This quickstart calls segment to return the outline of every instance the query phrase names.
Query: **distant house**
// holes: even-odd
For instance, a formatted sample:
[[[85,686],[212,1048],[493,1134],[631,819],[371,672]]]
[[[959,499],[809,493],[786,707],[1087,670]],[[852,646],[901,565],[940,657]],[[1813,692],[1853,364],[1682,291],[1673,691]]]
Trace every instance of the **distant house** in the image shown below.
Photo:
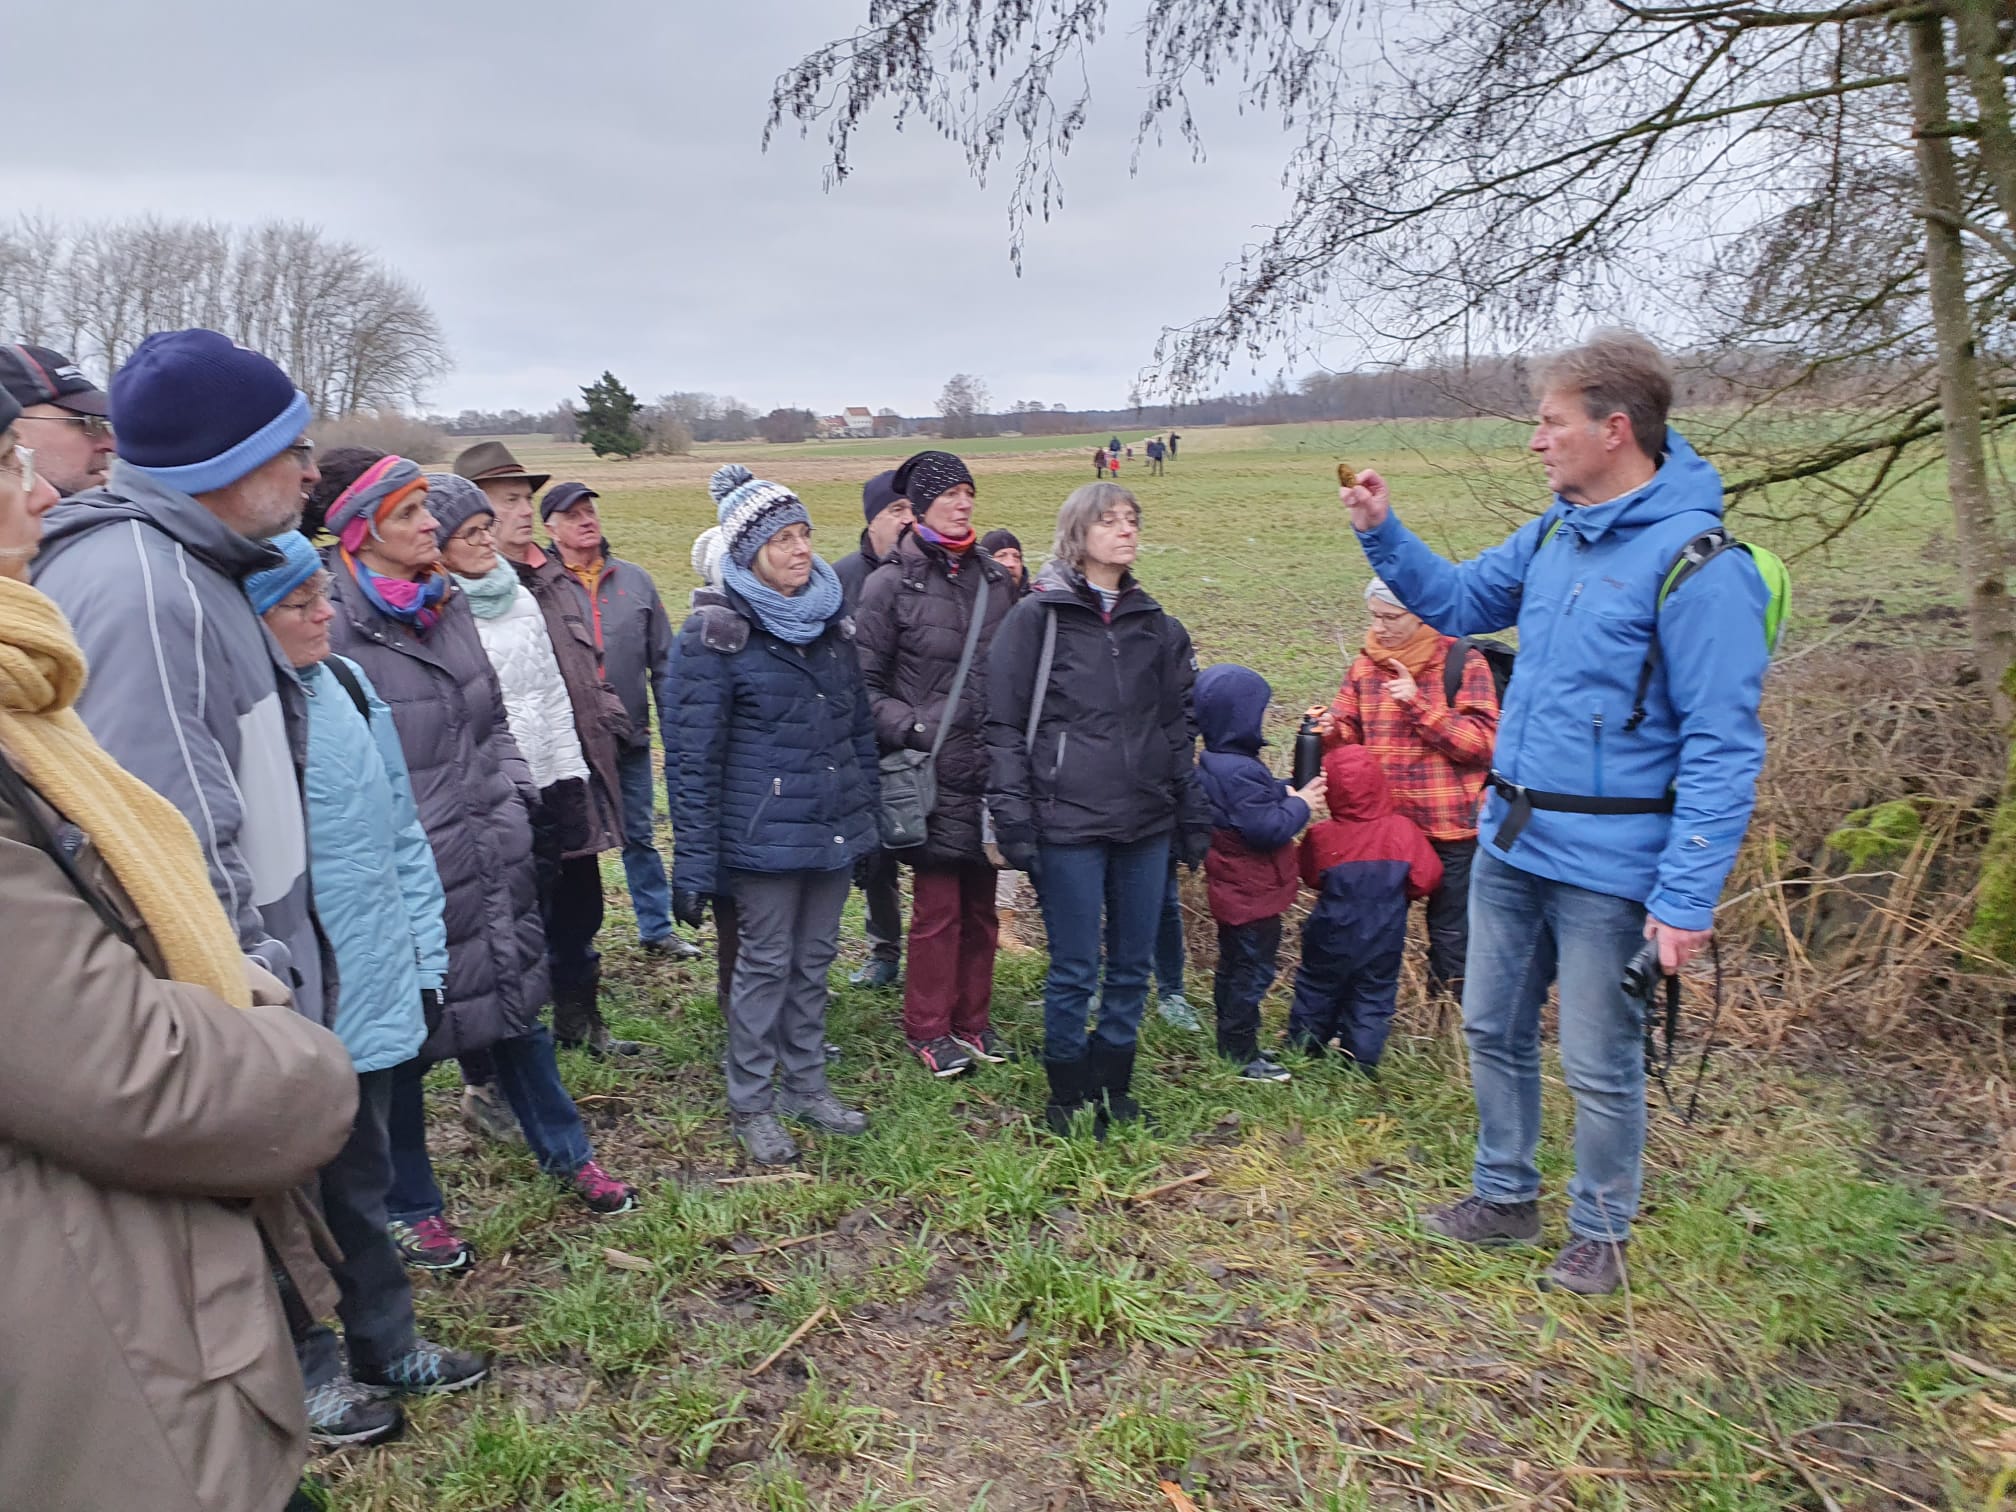
[[[845,438],[850,434],[846,420],[840,416],[826,416],[818,419],[816,431],[818,439],[827,440]]]
[[[845,434],[851,438],[871,438],[875,433],[875,418],[868,408],[855,406],[846,408],[843,418],[845,426]]]
[[[908,429],[903,417],[886,410],[872,417],[872,434],[875,438],[898,437],[908,434]]]

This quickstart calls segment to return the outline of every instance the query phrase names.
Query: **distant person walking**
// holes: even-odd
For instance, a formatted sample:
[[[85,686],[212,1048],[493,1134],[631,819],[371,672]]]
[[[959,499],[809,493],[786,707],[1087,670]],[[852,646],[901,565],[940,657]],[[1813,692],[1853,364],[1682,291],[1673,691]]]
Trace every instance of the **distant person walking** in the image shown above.
[[[1107,453],[1105,447],[1095,448],[1094,456],[1095,480],[1103,480],[1106,474],[1107,464]]]
[[[1180,434],[1171,431],[1167,439],[1167,458],[1172,461],[1176,459]]]
[[[1120,451],[1116,448],[1108,453],[1107,462],[1109,480],[1117,478],[1120,472],[1121,458]]]
[[[1150,476],[1162,475],[1164,468],[1164,460],[1166,453],[1166,446],[1159,437],[1148,441],[1146,448],[1146,455],[1149,465]]]
[[[1106,449],[1109,453],[1117,455],[1121,451],[1123,444],[1120,438],[1116,435],[1109,439]]]

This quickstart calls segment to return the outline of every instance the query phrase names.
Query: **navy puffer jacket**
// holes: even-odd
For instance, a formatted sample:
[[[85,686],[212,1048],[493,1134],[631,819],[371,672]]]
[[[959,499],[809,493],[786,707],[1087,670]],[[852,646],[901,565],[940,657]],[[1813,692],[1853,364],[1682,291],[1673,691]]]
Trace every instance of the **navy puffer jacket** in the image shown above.
[[[770,634],[733,592],[701,590],[673,648],[673,719],[666,731],[666,777],[675,838],[674,887],[711,894],[723,892],[729,871],[776,873],[839,870],[877,848],[878,754],[851,618],[838,615],[819,638],[801,648]]]

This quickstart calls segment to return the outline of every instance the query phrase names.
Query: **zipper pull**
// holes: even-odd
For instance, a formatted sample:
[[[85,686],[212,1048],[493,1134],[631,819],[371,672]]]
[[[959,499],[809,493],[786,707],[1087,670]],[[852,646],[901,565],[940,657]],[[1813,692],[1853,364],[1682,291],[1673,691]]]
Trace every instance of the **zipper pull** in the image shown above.
[[[1584,587],[1584,583],[1579,581],[1574,586],[1563,614],[1571,613]]]
[[[773,777],[772,792],[774,796],[781,796],[781,777]]]

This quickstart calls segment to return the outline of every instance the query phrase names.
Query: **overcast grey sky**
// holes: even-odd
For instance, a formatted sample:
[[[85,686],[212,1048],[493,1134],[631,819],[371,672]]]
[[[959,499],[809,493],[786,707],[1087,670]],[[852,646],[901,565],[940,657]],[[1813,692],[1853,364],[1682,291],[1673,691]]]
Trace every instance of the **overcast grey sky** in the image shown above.
[[[609,368],[644,397],[691,387],[830,413],[849,403],[926,413],[953,371],[982,375],[998,405],[1025,398],[1083,406],[1121,404],[1162,327],[1212,311],[1225,265],[1284,202],[1277,178],[1289,141],[1278,123],[1208,102],[1208,161],[1195,164],[1181,145],[1147,151],[1138,178],[1127,173],[1142,85],[1136,38],[1116,29],[1097,62],[1094,124],[1067,165],[1064,216],[1032,232],[1022,277],[1009,268],[1004,197],[971,182],[958,151],[927,131],[875,129],[859,140],[854,178],[830,195],[822,189],[823,142],[790,138],[764,155],[759,142],[771,80],[810,47],[851,30],[867,7],[858,0],[538,0],[358,0],[318,7],[244,0],[95,0],[90,6],[17,8],[8,16],[9,85],[20,145],[0,174],[0,208],[69,218],[154,213],[238,221],[301,217],[368,246],[424,288],[445,325],[457,366],[429,397],[435,408],[546,407]]]

